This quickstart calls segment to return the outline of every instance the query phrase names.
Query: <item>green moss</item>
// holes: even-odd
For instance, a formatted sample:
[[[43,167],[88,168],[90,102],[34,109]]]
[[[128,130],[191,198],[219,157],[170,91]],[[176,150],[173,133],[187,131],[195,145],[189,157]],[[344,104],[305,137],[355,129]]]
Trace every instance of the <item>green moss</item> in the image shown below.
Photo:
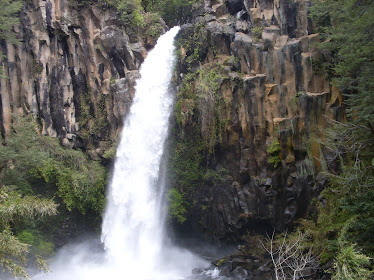
[[[280,160],[279,154],[281,150],[281,147],[279,142],[276,138],[269,146],[267,150],[268,154],[269,154],[268,159],[268,163],[273,165],[275,169],[281,162],[281,158]]]
[[[174,188],[173,188],[168,191],[169,211],[170,219],[176,220],[179,223],[183,224],[186,220],[186,216],[187,212],[186,207],[186,203],[184,200],[183,195],[178,189]]]
[[[225,263],[226,259],[222,258],[224,259],[220,259],[216,264],[219,268],[220,267]]]
[[[161,35],[163,31],[163,27],[162,27],[160,15],[157,13],[147,13],[145,17],[145,24],[146,34],[156,39]]]
[[[44,68],[42,63],[34,59],[33,61],[32,76],[33,77],[35,78],[41,74]]]
[[[204,149],[199,132],[196,127],[189,127],[185,138],[179,134],[174,132],[172,142],[170,149],[169,164],[168,163],[171,186],[179,192],[182,196],[178,196],[176,192],[174,191],[172,198],[180,202],[174,204],[173,209],[169,209],[171,217],[179,222],[182,222],[182,218],[178,218],[178,213],[185,212],[184,216],[187,220],[187,214],[192,206],[196,203],[195,192],[203,177],[205,170],[203,162]],[[184,206],[179,212],[177,205]],[[183,204],[181,201],[183,198]]]
[[[208,168],[204,174],[203,177],[204,180],[213,181],[215,184],[223,182],[228,174],[228,172],[227,170],[223,168],[217,171],[212,169],[210,169]]]
[[[106,95],[100,94],[98,100],[91,100],[91,93],[81,93],[80,99],[78,120],[80,125],[80,130],[82,138],[90,143],[92,142],[92,138],[100,136],[101,138],[105,138],[108,132],[106,129],[109,124],[107,116],[106,101]]]
[[[184,63],[186,64],[188,71],[192,71],[193,68],[199,65],[199,64],[202,59],[203,51],[203,47],[209,45],[207,41],[207,37],[206,22],[201,22],[194,25],[194,31],[186,38],[182,38],[177,40],[177,44],[178,48],[183,47],[186,51],[186,57]]]
[[[52,255],[54,252],[54,246],[52,242],[46,241],[44,236],[38,230],[32,229],[28,229],[26,230],[22,230],[17,236],[18,239],[23,242],[27,244],[31,245],[31,249],[35,254],[46,257]]]
[[[299,91],[296,93],[296,97],[298,97],[306,95],[306,92],[304,91]]]
[[[257,25],[259,26],[255,26],[251,29],[254,41],[256,43],[260,42],[260,41],[262,38],[263,26],[261,25]]]
[[[201,167],[203,160],[203,147],[201,143],[201,139],[197,134],[189,139],[179,139],[173,146],[171,150],[170,161],[169,167],[170,165],[171,178],[178,188],[184,192],[192,191],[197,182],[199,182],[203,177],[204,172]]]
[[[110,85],[112,85],[116,83],[116,78],[112,76],[110,79]]]
[[[229,104],[224,101],[220,88],[223,80],[228,77],[223,64],[217,62],[204,65],[194,73],[188,73],[182,82],[181,89],[178,94],[178,100],[176,104],[176,117],[179,124],[185,126],[195,121],[199,123],[203,144],[209,154],[213,153],[215,145],[222,142],[223,134],[226,123],[228,119],[227,115]]]
[[[111,147],[111,148],[105,151],[103,155],[103,158],[107,159],[111,159],[115,158],[116,154],[116,147]]]

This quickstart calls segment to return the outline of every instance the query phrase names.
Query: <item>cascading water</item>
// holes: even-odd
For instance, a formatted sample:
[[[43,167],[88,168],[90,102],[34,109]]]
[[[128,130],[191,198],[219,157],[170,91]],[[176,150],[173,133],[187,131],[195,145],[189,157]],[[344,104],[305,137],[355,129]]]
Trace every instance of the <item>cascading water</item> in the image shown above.
[[[140,70],[141,78],[137,81],[135,97],[123,129],[107,200],[107,206],[103,221],[101,241],[104,245],[104,253],[95,241],[83,242],[67,246],[59,251],[51,263],[52,273],[35,275],[32,279],[57,280],[100,280],[104,279],[143,280],[169,280],[182,279],[191,274],[191,268],[205,266],[206,262],[186,250],[180,249],[174,246],[163,245],[163,200],[164,187],[160,172],[165,140],[167,136],[169,117],[173,107],[173,95],[169,89],[174,65],[174,38],[179,31],[179,27],[175,27],[160,37],[154,49],[149,53]]]
[[[162,221],[163,217],[160,200],[162,199],[163,185],[158,183],[159,179],[161,159],[168,130],[168,120],[172,110],[173,96],[170,92],[169,87],[174,65],[174,38],[180,27],[175,27],[160,37],[154,49],[149,54],[140,71],[141,77],[137,82],[134,101],[122,132],[121,141],[117,151],[117,157],[108,195],[108,201],[102,229],[102,237],[109,262],[118,265],[125,265],[137,273],[141,272],[145,276],[151,276],[160,258],[162,239]]]

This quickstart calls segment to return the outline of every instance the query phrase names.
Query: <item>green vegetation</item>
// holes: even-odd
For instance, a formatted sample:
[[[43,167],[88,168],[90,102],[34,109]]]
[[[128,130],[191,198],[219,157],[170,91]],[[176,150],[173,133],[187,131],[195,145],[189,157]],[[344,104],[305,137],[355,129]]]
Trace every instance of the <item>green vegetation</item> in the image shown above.
[[[52,199],[62,202],[58,209],[78,210],[83,214],[88,212],[97,216],[101,213],[104,205],[104,188],[106,181],[106,170],[97,162],[91,161],[80,151],[62,148],[57,139],[47,136],[40,135],[38,124],[33,118],[14,118],[12,128],[0,149],[0,266],[8,270],[15,276],[23,277],[27,276],[24,266],[29,259],[33,260],[40,265],[45,265],[39,256],[49,256],[55,248],[52,242],[55,220],[46,221],[46,215],[55,215],[57,211],[57,206]],[[31,221],[36,217],[38,221]],[[31,252],[30,257],[26,256]]]
[[[93,102],[91,99],[90,94],[86,93],[81,93],[80,97],[79,112],[78,118],[81,129],[82,138],[90,142],[94,136],[101,135],[99,136],[105,137],[108,131],[109,130],[105,130],[108,125],[107,113],[106,104],[106,96],[102,94],[99,96],[99,100]]]
[[[262,38],[263,26],[261,25],[256,26],[252,27],[251,31],[253,36],[254,42],[256,43],[260,42],[260,41]]]
[[[54,244],[51,242],[45,240],[45,238],[42,233],[38,230],[33,229],[30,229],[26,230],[22,230],[17,236],[18,239],[23,242],[32,246],[33,251],[37,254],[41,256],[50,256],[54,251]]]
[[[201,131],[205,147],[208,149],[209,153],[213,153],[215,144],[222,142],[222,134],[226,123],[225,120],[226,115],[225,104],[220,89],[221,83],[224,77],[224,70],[218,62],[216,65],[201,68],[197,73],[198,76],[195,82],[195,92],[197,99],[197,108],[200,113],[199,119],[201,124]]]
[[[59,196],[68,209],[76,209],[83,213],[90,211],[101,213],[104,202],[104,194],[103,194],[106,178],[106,173],[104,168],[97,162],[88,160],[82,152],[70,149],[63,148],[55,138],[40,135],[38,131],[38,127],[36,122],[29,118],[24,119],[15,119],[12,130],[8,136],[7,142],[5,146],[0,147],[1,180],[4,185],[11,186],[16,186],[18,190],[24,194],[28,194],[32,195],[41,193],[45,196],[53,197],[55,195]]]
[[[281,147],[279,142],[278,139],[276,139],[272,141],[267,150],[268,155],[269,153],[268,159],[268,163],[273,165],[275,169],[281,162],[281,158],[280,160],[279,154],[281,150]]]
[[[192,119],[196,118],[199,124],[202,137],[203,144],[209,154],[214,153],[214,148],[216,144],[222,142],[222,136],[227,119],[226,106],[220,88],[222,81],[227,75],[224,66],[220,62],[207,64],[198,69],[196,72],[187,74],[182,83],[180,92],[178,94],[178,99],[176,107],[176,118],[179,124],[184,126],[192,123]]]
[[[374,232],[374,133],[373,125],[374,121],[374,81],[372,73],[374,72],[374,35],[373,31],[374,13],[374,1],[365,1],[339,0],[335,1],[316,1],[311,9],[311,14],[314,24],[315,31],[319,32],[323,41],[318,47],[321,56],[310,61],[315,74],[329,77],[334,85],[338,87],[342,92],[347,110],[347,118],[344,123],[332,121],[332,128],[327,130],[325,139],[321,140],[324,146],[329,152],[329,173],[325,174],[329,179],[329,185],[321,194],[321,199],[315,202],[318,212],[308,220],[301,220],[299,228],[304,237],[299,243],[298,247],[309,253],[312,248],[314,256],[319,256],[320,263],[331,268],[327,271],[332,274],[332,279],[338,280],[355,279],[371,279],[373,275],[373,266],[374,248],[372,239]],[[267,151],[270,156],[267,160],[276,167],[280,161],[279,156],[280,146],[278,141],[273,141]],[[289,235],[283,244],[291,243],[294,233]],[[279,235],[274,238],[275,243],[283,237]],[[296,98],[305,94],[297,92]]]
[[[354,244],[348,244],[343,241],[339,241],[339,254],[335,257],[333,274],[332,278],[333,280],[352,279],[365,280],[369,279],[372,273],[368,268],[370,265],[370,258],[363,254],[359,252]]]
[[[50,199],[43,199],[32,196],[23,196],[17,191],[15,187],[0,185],[0,266],[4,269],[8,270],[14,277],[21,277],[25,278],[28,276],[25,268],[29,255],[30,249],[29,244],[33,244],[35,240],[32,235],[25,233],[21,233],[17,238],[13,233],[13,227],[25,220],[29,221],[35,218],[40,219],[48,215],[57,215],[57,205]],[[32,256],[34,260],[41,268],[46,269],[44,261],[40,258],[38,254],[44,254],[50,245],[38,239],[38,250]]]
[[[330,154],[330,164],[335,167],[330,169],[329,178],[329,185],[322,193],[323,203],[318,204],[318,215],[313,219],[301,222],[301,227],[309,236],[315,252],[321,255],[321,263],[334,263],[331,269],[332,279],[369,279],[372,275],[371,261],[374,256],[374,249],[372,238],[374,231],[374,131],[373,127],[374,119],[374,81],[372,73],[374,72],[374,35],[373,31],[374,13],[374,3],[369,1],[336,0],[338,1],[317,1],[311,9],[311,14],[316,31],[320,32],[323,42],[318,47],[321,53],[321,58],[312,62],[314,70],[318,75],[325,75],[332,79],[332,84],[338,87],[343,94],[347,110],[347,120],[343,123],[333,121],[333,127],[327,131],[327,137],[323,142]]]
[[[195,68],[200,65],[201,60],[204,53],[204,47],[208,46],[207,37],[206,22],[200,22],[202,23],[195,24],[193,32],[186,38],[182,38],[178,40],[177,45],[178,47],[182,46],[185,50],[187,56],[184,63],[187,65],[188,71],[192,72],[194,67]]]
[[[361,1],[360,3],[350,0],[340,0],[336,1],[325,1],[317,2],[315,6],[311,9],[311,14],[316,26],[317,31],[321,33],[323,39],[328,39],[319,46],[323,57],[321,63],[325,69],[332,69],[332,75],[333,83],[341,89],[347,98],[348,112],[350,113],[351,121],[357,124],[364,124],[371,127],[374,121],[374,107],[370,105],[374,103],[374,80],[373,76],[374,62],[373,58],[374,46],[373,24],[374,16],[374,4],[370,1]]]
[[[168,193],[169,206],[169,210],[170,218],[175,220],[179,223],[183,224],[186,220],[186,214],[187,212],[185,203],[186,203],[182,195],[179,190],[175,188],[171,188]]]
[[[18,41],[16,37],[16,33],[13,31],[13,27],[19,23],[19,16],[18,16],[23,4],[23,1],[19,0],[0,0],[1,9],[0,12],[0,39],[4,39],[12,43],[18,43]]]
[[[110,5],[116,8],[125,24],[130,24],[134,27],[144,27],[145,23],[144,14],[141,0],[107,0],[106,2]]]
[[[217,260],[219,261],[216,263],[216,266],[220,267],[225,263],[226,259],[222,258],[224,259]]]
[[[197,184],[199,183],[203,176],[204,171],[201,167],[203,158],[201,138],[198,132],[196,133],[191,133],[189,138],[182,139],[175,135],[173,141],[170,151],[169,168],[171,181],[173,188],[170,189],[168,197],[169,203],[169,214],[171,219],[179,223],[184,223],[187,219],[188,211],[193,204],[193,199]]]
[[[184,128],[189,132],[184,135],[173,135],[172,144],[170,148],[169,165],[170,178],[172,187],[169,192],[168,198],[169,202],[169,213],[171,220],[180,223],[184,223],[188,218],[191,208],[196,205],[196,196],[198,193],[198,187],[205,182],[221,183],[225,178],[227,171],[223,168],[218,171],[209,168],[206,163],[206,159],[204,156],[205,149],[201,135],[198,127],[194,126]],[[201,211],[205,211],[208,209],[203,204],[201,207]]]
[[[161,22],[161,18],[159,14],[160,13],[154,12],[156,13],[147,13],[145,17],[145,24],[146,34],[154,38],[158,38],[162,33],[163,32],[163,28]]]
[[[100,4],[103,8],[108,6],[116,8],[125,24],[131,24],[132,27],[137,28],[143,28],[147,26],[148,21],[147,17],[152,16],[162,17],[169,27],[184,23],[191,19],[194,6],[200,2],[200,0],[72,0],[72,3],[79,8],[89,5]],[[155,31],[149,30],[146,32],[154,33]],[[151,25],[151,29],[155,28]]]
[[[198,135],[189,139],[178,139],[178,141],[175,141],[172,151],[171,158],[169,166],[171,173],[171,180],[177,182],[178,186],[178,189],[182,191],[183,193],[194,188],[194,186],[202,179],[204,172],[201,167],[203,160],[203,147],[201,143],[201,139]]]
[[[173,26],[185,23],[192,18],[192,12],[195,5],[203,1],[197,0],[142,0],[142,4],[144,8],[144,10],[148,12],[159,13],[168,26]]]

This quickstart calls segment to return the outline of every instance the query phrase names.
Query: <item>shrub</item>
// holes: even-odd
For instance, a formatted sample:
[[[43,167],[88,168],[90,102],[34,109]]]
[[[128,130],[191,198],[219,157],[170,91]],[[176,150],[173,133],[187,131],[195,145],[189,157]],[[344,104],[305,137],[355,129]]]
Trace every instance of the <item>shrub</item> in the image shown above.
[[[275,169],[278,166],[281,161],[281,160],[279,156],[279,152],[281,151],[281,147],[279,142],[276,138],[269,146],[267,150],[268,154],[269,154],[268,159],[268,163],[273,165]]]
[[[43,193],[43,195],[51,197],[58,194],[68,209],[77,209],[84,214],[88,209],[100,213],[102,210],[105,198],[103,193],[106,180],[106,170],[97,162],[88,160],[84,153],[78,150],[66,149],[60,145],[58,139],[47,136],[39,135],[37,123],[32,118],[23,118],[14,120],[13,130],[8,136],[7,146],[0,147],[0,163],[4,166],[0,174],[3,183],[10,186],[16,186],[23,194],[34,194]]]
[[[181,195],[180,191],[175,188],[171,188],[168,193],[169,208],[170,218],[175,220],[179,223],[183,224],[186,220],[186,214],[187,212],[184,199],[182,193]]]

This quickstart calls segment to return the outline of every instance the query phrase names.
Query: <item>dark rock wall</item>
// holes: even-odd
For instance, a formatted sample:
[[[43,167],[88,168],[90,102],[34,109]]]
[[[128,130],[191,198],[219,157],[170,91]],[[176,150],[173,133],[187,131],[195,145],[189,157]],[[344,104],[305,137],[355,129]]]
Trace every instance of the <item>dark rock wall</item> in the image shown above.
[[[2,115],[1,120],[3,137],[9,130],[13,115],[20,115],[31,112],[41,118],[42,124],[42,133],[48,135],[61,138],[63,146],[88,148],[88,137],[94,142],[90,148],[98,148],[97,152],[100,154],[101,141],[115,139],[122,124],[122,119],[130,106],[134,92],[134,83],[139,74],[138,70],[147,53],[144,41],[141,36],[124,27],[116,12],[104,6],[84,7],[72,7],[74,1],[64,0],[35,0],[26,2],[21,14],[21,25],[15,28],[21,41],[17,46],[3,41],[0,50],[7,56],[1,59],[1,65],[5,70],[6,77],[2,77],[0,82]]]
[[[203,26],[205,32],[200,41],[200,62],[188,68],[187,62],[189,58],[188,45],[181,43],[180,83],[186,73],[200,69],[206,64],[227,60],[234,55],[239,65],[231,65],[226,78],[221,81],[220,91],[225,101],[230,101],[229,120],[225,126],[222,143],[216,146],[216,151],[211,168],[217,169],[224,167],[230,174],[224,183],[215,184],[204,183],[198,188],[189,226],[195,227],[218,239],[238,238],[248,230],[283,230],[295,220],[308,214],[312,198],[317,196],[324,186],[325,181],[319,173],[329,168],[326,158],[328,153],[317,139],[324,137],[324,129],[329,126],[329,119],[344,119],[341,95],[337,89],[331,86],[325,77],[316,75],[313,69],[313,59],[318,59],[319,54],[315,47],[319,40],[318,34],[311,34],[311,26],[307,15],[308,1],[274,1],[208,0],[196,13],[194,23],[183,26],[180,35],[181,41],[194,37],[193,33],[197,25]],[[276,168],[270,162],[269,147],[277,140],[281,150],[275,155],[281,161]]]

